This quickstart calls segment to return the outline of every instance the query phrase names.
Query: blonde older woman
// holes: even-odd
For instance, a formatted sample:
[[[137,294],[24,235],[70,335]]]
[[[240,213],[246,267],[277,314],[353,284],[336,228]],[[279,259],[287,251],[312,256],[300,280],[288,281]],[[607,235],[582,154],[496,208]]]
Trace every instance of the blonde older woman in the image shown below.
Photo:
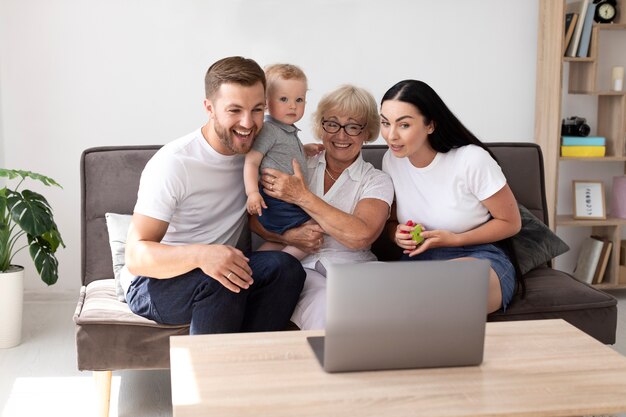
[[[372,261],[377,259],[369,248],[385,227],[393,199],[393,185],[389,176],[363,160],[361,150],[364,143],[376,140],[380,127],[377,105],[371,94],[364,89],[349,85],[345,85],[325,95],[320,102],[313,116],[315,133],[322,142],[325,151],[307,160],[309,184],[305,183],[301,168],[294,162],[294,176],[270,169],[264,170],[261,181],[267,195],[298,205],[316,221],[317,225],[307,225],[287,231],[282,235],[269,233],[253,220],[252,228],[265,239],[299,247],[310,254],[301,261],[308,274],[300,298],[291,320],[302,329],[324,329],[326,289],[325,271],[327,264]]]

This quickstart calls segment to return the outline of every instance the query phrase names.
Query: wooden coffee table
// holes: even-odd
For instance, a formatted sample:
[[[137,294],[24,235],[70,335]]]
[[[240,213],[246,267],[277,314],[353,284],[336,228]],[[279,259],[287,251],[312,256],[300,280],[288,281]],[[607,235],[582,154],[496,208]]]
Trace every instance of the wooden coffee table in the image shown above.
[[[614,413],[626,410],[626,358],[562,320],[487,323],[484,362],[481,366],[448,368],[327,374],[321,369],[305,337],[324,334],[319,331],[299,331],[263,333],[190,336],[175,336],[171,338],[171,370],[173,411],[175,417],[192,416],[316,416],[394,416],[566,416]]]

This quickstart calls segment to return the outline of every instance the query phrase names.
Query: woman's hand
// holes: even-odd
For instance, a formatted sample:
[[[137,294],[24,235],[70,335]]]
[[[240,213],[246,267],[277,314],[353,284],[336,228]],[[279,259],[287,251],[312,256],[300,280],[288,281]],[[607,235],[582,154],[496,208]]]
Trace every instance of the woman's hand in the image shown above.
[[[415,226],[411,226],[404,224],[397,224],[394,239],[398,246],[404,249],[404,254],[409,253],[415,250],[417,246],[416,242],[412,238],[410,234],[410,230],[411,232]]]
[[[274,169],[266,168],[262,170],[261,183],[267,195],[292,204],[298,204],[302,199],[305,194],[309,192],[301,169],[299,163],[294,159],[292,163],[294,171],[294,175],[290,175]]]
[[[377,198],[364,198],[358,201],[352,212],[348,213],[331,205],[309,190],[305,184],[304,177],[297,161],[293,160],[294,175],[288,175],[274,169],[264,169],[261,178],[261,182],[267,195],[299,206],[316,222],[326,235],[332,236],[336,240],[349,249],[359,250],[368,249],[380,234],[384,226],[389,213],[389,206],[387,202]],[[318,250],[324,240],[321,235],[316,243]],[[316,249],[310,246],[301,249],[309,252]],[[387,189],[391,189],[392,184],[389,180]],[[298,247],[297,243],[292,245]]]
[[[300,226],[285,231],[282,235],[266,230],[260,223],[257,216],[249,216],[249,223],[250,229],[267,241],[279,243],[288,246],[293,246],[309,254],[319,251],[324,242],[325,234],[323,229],[316,223],[312,222],[308,222]]]
[[[403,252],[411,257],[420,254],[431,248],[444,247],[455,247],[461,245],[458,235],[446,230],[439,230],[425,231],[422,225],[422,229],[421,236],[425,239],[422,243],[414,249],[408,249]],[[410,237],[409,235],[409,240],[413,240]]]
[[[317,155],[323,151],[325,150],[324,145],[322,144],[318,144],[311,143],[303,145],[305,156],[308,157],[312,157]]]
[[[295,228],[289,229],[282,234],[283,239],[288,245],[293,246],[307,253],[313,253],[319,251],[324,242],[324,230],[316,223],[307,223]]]

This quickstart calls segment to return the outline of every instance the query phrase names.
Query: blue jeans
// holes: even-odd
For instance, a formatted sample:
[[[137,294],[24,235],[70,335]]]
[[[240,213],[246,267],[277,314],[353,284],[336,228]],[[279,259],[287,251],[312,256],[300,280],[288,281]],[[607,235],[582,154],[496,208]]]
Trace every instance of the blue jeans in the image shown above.
[[[306,275],[299,261],[287,253],[270,251],[247,253],[254,283],[247,289],[243,289],[238,293],[231,292],[216,280],[205,274],[199,269],[195,269],[179,276],[168,279],[157,279],[140,276],[134,279],[129,288],[126,298],[130,309],[136,314],[163,324],[181,325],[190,323],[190,334],[276,331],[285,329],[298,300]]]
[[[262,210],[262,215],[258,217],[259,222],[267,230],[282,235],[285,231],[300,226],[312,218],[299,206],[269,196],[263,191],[263,187],[258,188],[268,208]]]
[[[466,257],[481,259],[485,259],[489,261],[492,269],[496,272],[500,282],[502,297],[502,307],[505,312],[515,293],[516,283],[515,270],[509,258],[501,248],[493,244],[480,244],[457,247],[443,247],[430,249],[420,254],[413,257],[404,254],[401,259],[414,261],[427,260],[448,260]]]

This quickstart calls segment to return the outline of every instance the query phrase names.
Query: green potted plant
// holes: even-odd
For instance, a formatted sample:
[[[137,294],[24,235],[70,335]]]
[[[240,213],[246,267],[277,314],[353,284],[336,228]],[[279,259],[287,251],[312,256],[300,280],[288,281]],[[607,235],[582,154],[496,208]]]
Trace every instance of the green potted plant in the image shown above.
[[[47,201],[42,195],[27,189],[19,189],[26,179],[37,180],[47,186],[57,186],[62,188],[57,182],[50,178],[34,172],[19,170],[0,169],[0,178],[18,181],[14,189],[7,186],[0,188],[0,348],[10,347],[19,344],[21,337],[21,327],[24,267],[11,264],[14,255],[28,247],[36,269],[43,282],[50,286],[58,280],[58,263],[55,253],[59,246],[65,246],[53,217],[52,209]]]

